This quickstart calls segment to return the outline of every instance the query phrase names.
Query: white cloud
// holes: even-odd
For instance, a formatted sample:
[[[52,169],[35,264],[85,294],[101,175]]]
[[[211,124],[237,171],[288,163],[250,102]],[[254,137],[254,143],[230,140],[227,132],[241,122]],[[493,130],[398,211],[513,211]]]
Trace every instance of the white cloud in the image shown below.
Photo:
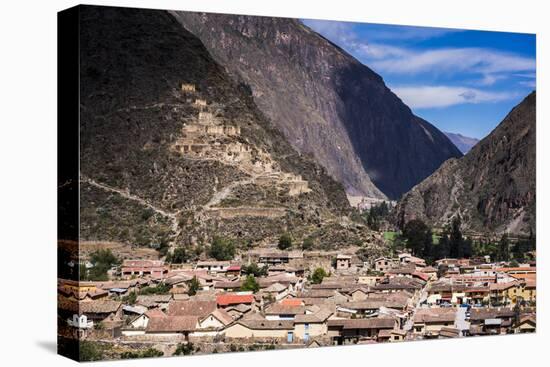
[[[473,88],[449,86],[399,86],[391,88],[395,94],[403,100],[409,107],[418,109],[427,108],[441,108],[459,104],[472,103],[478,103],[497,102],[507,100],[515,97],[515,94],[504,92],[494,92],[484,91]]]
[[[440,49],[421,51],[410,51],[403,50],[401,56],[394,56],[386,58],[382,60],[375,60],[372,64],[377,70],[399,74],[428,72],[432,71],[441,72],[465,72],[478,73],[495,77],[495,74],[505,72],[512,72],[531,71],[536,69],[535,60],[533,59],[509,53],[480,48],[448,48],[444,49]]]
[[[526,87],[531,88],[536,88],[536,81],[534,80],[531,80],[527,81],[520,81],[519,84]]]

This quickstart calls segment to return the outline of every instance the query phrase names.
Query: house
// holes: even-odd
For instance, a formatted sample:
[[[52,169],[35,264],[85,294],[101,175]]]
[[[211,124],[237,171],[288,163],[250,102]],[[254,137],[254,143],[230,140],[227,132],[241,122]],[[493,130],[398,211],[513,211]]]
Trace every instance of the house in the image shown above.
[[[219,335],[225,328],[227,326],[231,324],[234,320],[232,316],[222,309],[216,309],[207,315],[201,318],[199,318],[196,330],[191,335],[195,337],[212,336]]]
[[[355,310],[358,314],[363,315],[371,315],[379,311],[380,307],[384,307],[400,311],[404,311],[408,305],[408,299],[393,299],[389,298],[377,299],[367,299],[363,301],[354,301],[342,304],[341,306],[348,309]]]
[[[111,300],[102,300],[83,302],[68,301],[58,300],[58,309],[65,311],[65,314],[73,314],[67,320],[68,325],[80,329],[92,329],[98,324],[102,324],[106,329],[110,329],[122,326],[122,302]]]
[[[242,305],[252,306],[254,303],[254,295],[252,294],[226,293],[228,294],[221,294],[216,296],[216,300],[217,306],[221,308],[225,308],[233,306]]]
[[[383,277],[381,276],[364,276],[362,275],[357,278],[357,283],[362,285],[373,286],[375,285],[383,279]]]
[[[162,317],[153,317],[149,319],[145,332],[147,335],[158,336],[169,336],[175,340],[178,338],[185,340],[189,340],[189,334],[197,328],[199,318],[196,316],[164,316]]]
[[[286,299],[282,299],[279,303],[282,305],[289,306],[301,306],[305,305],[303,301],[304,300],[302,300],[298,298],[284,298]]]
[[[362,287],[358,287],[349,292],[349,294],[350,301],[362,301],[366,300],[369,294],[369,290],[366,288]]]
[[[507,305],[514,306],[518,300],[518,296],[520,296],[522,291],[522,286],[521,281],[515,280],[508,282],[502,282],[493,283],[489,285],[490,291],[490,300],[492,305]]]
[[[172,300],[173,296],[172,294],[168,294],[164,295],[160,294],[158,295],[138,295],[136,299],[136,304],[144,306],[148,308],[157,308],[166,309],[170,301]]]
[[[239,304],[235,306],[229,306],[223,309],[234,319],[238,319],[245,316],[251,312],[253,308],[249,305],[241,304]]]
[[[327,319],[335,313],[328,308],[321,308],[317,312],[310,314],[298,314],[294,319],[294,329],[295,337],[307,344],[312,338],[314,338],[326,335],[328,330],[327,325]]]
[[[230,266],[231,265],[229,261],[224,261],[209,260],[205,261],[198,261],[196,265],[195,270],[204,270],[208,272],[209,273],[225,273]]]
[[[398,255],[399,262],[401,265],[405,265],[410,264],[414,265],[417,270],[421,270],[422,268],[426,267],[426,263],[425,260],[411,255],[410,253],[402,253]]]
[[[336,270],[348,270],[351,266],[351,260],[352,256],[350,255],[342,254],[338,254],[336,258]]]
[[[413,332],[424,336],[425,337],[437,337],[442,327],[450,327],[454,326],[456,315],[456,309],[452,308],[429,308],[427,309],[418,309],[413,318]]]
[[[305,306],[297,305],[299,306],[289,305],[285,305],[278,303],[274,303],[264,311],[267,320],[294,320],[297,315],[301,315],[305,314]]]
[[[149,275],[158,278],[162,278],[164,274],[168,272],[168,269],[164,266],[164,261],[160,260],[128,260],[123,260],[121,268],[121,276],[124,278],[130,278],[133,276],[142,276]]]
[[[371,291],[382,293],[392,293],[404,291],[407,291],[411,293],[416,296],[424,286],[425,282],[418,279],[414,279],[405,277],[397,277],[393,278],[385,279],[374,286],[370,287]]]
[[[515,316],[515,312],[510,308],[502,308],[472,308],[470,318],[470,329],[469,331],[471,335],[488,335],[503,334],[507,332],[511,329],[513,320]]]
[[[439,332],[439,338],[443,338],[443,339],[460,337],[461,336],[461,332],[459,329],[450,327],[442,327]]]
[[[400,342],[405,340],[407,333],[405,330],[397,329],[392,329],[390,332],[390,336],[389,341],[392,342]]]
[[[433,267],[429,266],[427,266],[420,270],[423,273],[428,275],[429,279],[437,279],[437,269]]]
[[[128,327],[122,330],[122,335],[127,336],[142,335],[144,334],[150,319],[156,317],[166,317],[166,314],[158,308],[153,309],[149,310],[143,314],[139,315],[129,322]]]
[[[385,275],[391,278],[399,276],[404,277],[412,278],[412,274],[416,272],[416,268],[414,266],[404,265],[406,266],[402,266],[390,269],[385,272]]]
[[[168,306],[167,313],[168,316],[196,316],[199,318],[203,317],[209,314],[215,310],[217,305],[216,300],[189,300],[185,301],[171,301]]]
[[[282,264],[288,264],[290,259],[288,253],[286,252],[272,252],[274,253],[269,253],[261,254],[259,257],[259,262],[271,266]]]
[[[239,277],[241,274],[241,265],[229,265],[231,266],[227,267],[225,275],[227,276],[225,277]]]
[[[294,323],[290,320],[268,320],[260,318],[252,318],[248,319],[244,318],[233,323],[225,328],[224,334],[226,339],[255,338],[259,340],[263,339],[267,340],[280,339],[290,343],[294,343]]]
[[[304,275],[304,269],[287,265],[277,265],[269,267],[268,271],[268,275],[271,276],[280,275],[282,274],[292,276],[300,277]]]
[[[276,300],[280,300],[284,298],[290,294],[290,290],[288,285],[286,286],[280,283],[275,283],[262,290],[262,294],[265,294],[271,297]]]
[[[393,330],[396,326],[396,320],[392,318],[370,318],[368,319],[331,319],[327,320],[327,335],[332,338],[333,343],[338,345],[356,343],[361,339],[367,338],[370,339],[377,340],[381,330]]]
[[[427,291],[428,295],[427,300],[428,305],[436,305],[444,303],[456,304],[460,304],[465,303],[466,299],[466,292],[465,294],[466,286],[461,283],[454,283],[446,280],[433,283],[430,285]]]
[[[214,289],[218,290],[219,291],[237,291],[242,287],[243,281],[241,280],[236,280],[232,281],[216,281],[214,284]]]
[[[374,260],[374,270],[379,272],[384,273],[391,268],[394,264],[392,259],[385,257],[381,257]]]
[[[85,282],[69,280],[61,280],[58,284],[58,293],[64,296],[67,300],[82,301],[89,301],[107,299],[109,292],[106,290],[99,288],[96,283],[92,282]]]
[[[533,314],[530,314],[526,315],[520,316],[519,320],[514,326],[514,333],[531,333],[536,331],[536,316]]]
[[[466,287],[464,291],[465,296],[464,303],[473,304],[484,304],[489,302],[489,292],[490,294],[489,286],[479,285],[481,286],[476,286]]]

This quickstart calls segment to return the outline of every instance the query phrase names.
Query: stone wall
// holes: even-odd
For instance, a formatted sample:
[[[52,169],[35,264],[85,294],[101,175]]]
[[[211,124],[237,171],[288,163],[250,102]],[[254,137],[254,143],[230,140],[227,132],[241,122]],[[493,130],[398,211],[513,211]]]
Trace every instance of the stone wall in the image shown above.
[[[274,218],[278,218],[283,216],[287,213],[285,208],[265,208],[243,207],[237,207],[235,208],[212,208],[206,214],[212,217],[223,219],[231,219],[239,217],[255,217]]]

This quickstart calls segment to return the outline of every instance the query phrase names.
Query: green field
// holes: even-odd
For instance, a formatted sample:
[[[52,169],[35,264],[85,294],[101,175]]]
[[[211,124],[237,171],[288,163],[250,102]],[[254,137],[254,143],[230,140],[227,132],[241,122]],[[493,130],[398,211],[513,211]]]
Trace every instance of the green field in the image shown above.
[[[398,236],[399,232],[393,231],[387,231],[383,233],[384,239],[388,241],[392,241],[393,242],[397,236]]]

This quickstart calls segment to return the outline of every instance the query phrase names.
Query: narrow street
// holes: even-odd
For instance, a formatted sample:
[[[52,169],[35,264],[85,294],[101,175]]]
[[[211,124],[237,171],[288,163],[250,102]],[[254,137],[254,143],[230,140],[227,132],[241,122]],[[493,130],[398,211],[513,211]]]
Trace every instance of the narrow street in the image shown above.
[[[461,330],[461,332],[464,330],[469,330],[470,324],[466,319],[466,315],[467,309],[466,307],[457,307],[456,317],[455,322],[455,327],[460,330]]]
[[[427,282],[422,289],[420,295],[413,311],[406,323],[405,322],[404,329],[405,331],[409,331],[413,328],[414,320],[415,315],[417,310],[421,307],[422,302],[424,302],[427,298],[427,290],[431,282]]]

